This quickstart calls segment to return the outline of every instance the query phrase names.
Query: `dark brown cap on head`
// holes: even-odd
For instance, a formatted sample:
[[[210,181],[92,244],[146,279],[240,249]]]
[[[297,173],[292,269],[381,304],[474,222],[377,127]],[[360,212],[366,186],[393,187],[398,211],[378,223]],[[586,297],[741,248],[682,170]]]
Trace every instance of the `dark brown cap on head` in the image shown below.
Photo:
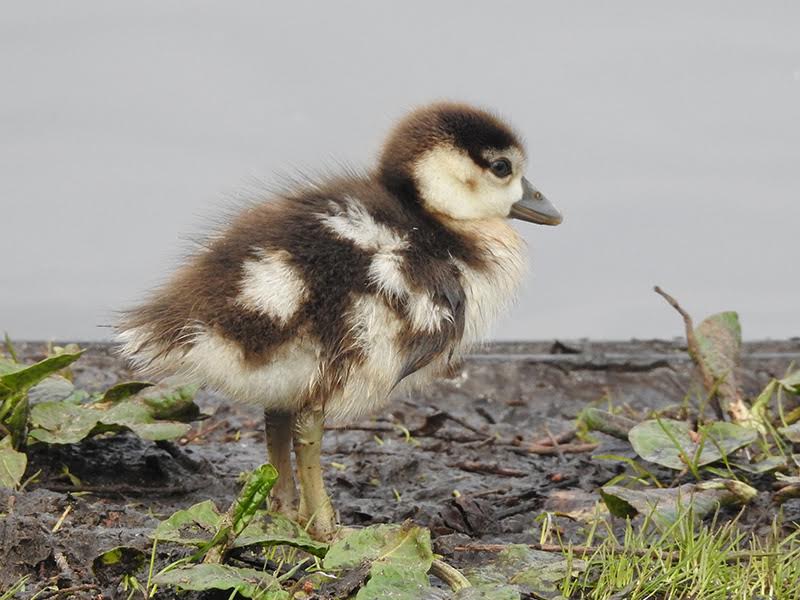
[[[448,144],[465,151],[477,165],[487,167],[488,163],[483,153],[488,149],[503,150],[512,146],[524,152],[524,148],[520,139],[511,128],[489,112],[465,104],[442,102],[423,107],[410,113],[393,129],[384,145],[378,166],[380,180],[391,190],[405,195],[415,193],[412,172],[415,161],[427,151],[439,145]]]

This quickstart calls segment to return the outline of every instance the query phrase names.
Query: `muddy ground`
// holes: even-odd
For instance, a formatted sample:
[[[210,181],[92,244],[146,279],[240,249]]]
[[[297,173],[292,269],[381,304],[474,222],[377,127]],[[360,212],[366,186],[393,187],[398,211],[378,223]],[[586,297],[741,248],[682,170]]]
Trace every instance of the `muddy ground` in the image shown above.
[[[593,454],[632,454],[629,445],[598,433],[600,448],[580,448],[581,440],[568,441],[577,452],[530,453],[525,446],[532,442],[547,444],[572,428],[574,418],[587,404],[609,401],[635,412],[680,403],[691,388],[692,367],[680,342],[635,341],[619,343],[560,342],[493,344],[468,359],[459,375],[411,397],[396,397],[384,412],[345,430],[330,430],[323,444],[327,483],[344,524],[357,526],[410,519],[432,529],[437,551],[460,566],[485,560],[478,554],[452,551],[463,542],[531,542],[539,526],[533,519],[544,510],[568,512],[593,506],[597,488],[621,471],[618,463],[591,459]],[[239,488],[238,475],[265,461],[261,414],[257,408],[229,404],[219,397],[201,391],[197,402],[210,417],[196,424],[184,440],[160,446],[125,434],[69,446],[32,445],[28,473],[42,472],[21,494],[0,490],[0,591],[25,574],[35,583],[28,591],[55,581],[75,587],[77,598],[119,598],[115,583],[96,579],[90,567],[94,557],[113,546],[130,545],[149,552],[152,544],[147,535],[163,517],[207,498],[227,507]],[[786,341],[746,343],[741,375],[747,394],[755,394],[774,376],[782,376],[792,362],[800,363],[800,338]],[[94,344],[74,367],[77,385],[89,389],[103,389],[119,381],[136,378],[113,355],[108,346]],[[771,510],[767,499],[749,521],[754,528],[767,524]],[[580,542],[580,524],[567,518],[558,520],[566,536]],[[45,346],[29,342],[18,347],[25,359],[41,358]],[[159,547],[158,564],[166,564],[174,550]],[[397,425],[412,432],[409,441]],[[56,523],[70,509],[55,532]],[[77,480],[65,476],[65,467]]]

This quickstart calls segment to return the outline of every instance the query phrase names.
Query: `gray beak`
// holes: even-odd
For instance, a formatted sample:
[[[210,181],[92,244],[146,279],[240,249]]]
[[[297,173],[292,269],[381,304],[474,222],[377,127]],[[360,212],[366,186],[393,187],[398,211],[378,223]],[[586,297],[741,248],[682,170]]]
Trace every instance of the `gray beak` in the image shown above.
[[[510,212],[509,217],[539,224],[550,225],[557,225],[561,223],[563,218],[560,212],[537,190],[532,185],[524,176],[522,179],[523,195],[521,199],[512,205]]]

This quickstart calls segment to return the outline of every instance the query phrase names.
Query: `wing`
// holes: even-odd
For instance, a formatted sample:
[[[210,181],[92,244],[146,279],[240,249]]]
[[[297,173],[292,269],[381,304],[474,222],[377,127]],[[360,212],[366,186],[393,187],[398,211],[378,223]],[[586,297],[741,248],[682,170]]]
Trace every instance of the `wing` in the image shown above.
[[[404,343],[405,357],[402,371],[396,383],[429,364],[434,360],[443,356],[450,360],[455,349],[462,339],[465,321],[465,294],[458,275],[452,269],[448,276],[438,279],[431,295],[434,306],[445,309],[446,318],[441,319],[438,328],[430,332],[408,332]]]

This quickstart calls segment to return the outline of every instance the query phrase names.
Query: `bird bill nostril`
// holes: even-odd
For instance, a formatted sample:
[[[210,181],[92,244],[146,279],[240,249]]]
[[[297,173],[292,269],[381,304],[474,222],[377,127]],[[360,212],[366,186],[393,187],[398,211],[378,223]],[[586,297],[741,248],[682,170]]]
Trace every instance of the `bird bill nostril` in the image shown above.
[[[540,192],[534,188],[526,178],[522,179],[523,194],[522,198],[511,206],[509,217],[539,224],[550,225],[558,225],[564,220],[559,210]]]

